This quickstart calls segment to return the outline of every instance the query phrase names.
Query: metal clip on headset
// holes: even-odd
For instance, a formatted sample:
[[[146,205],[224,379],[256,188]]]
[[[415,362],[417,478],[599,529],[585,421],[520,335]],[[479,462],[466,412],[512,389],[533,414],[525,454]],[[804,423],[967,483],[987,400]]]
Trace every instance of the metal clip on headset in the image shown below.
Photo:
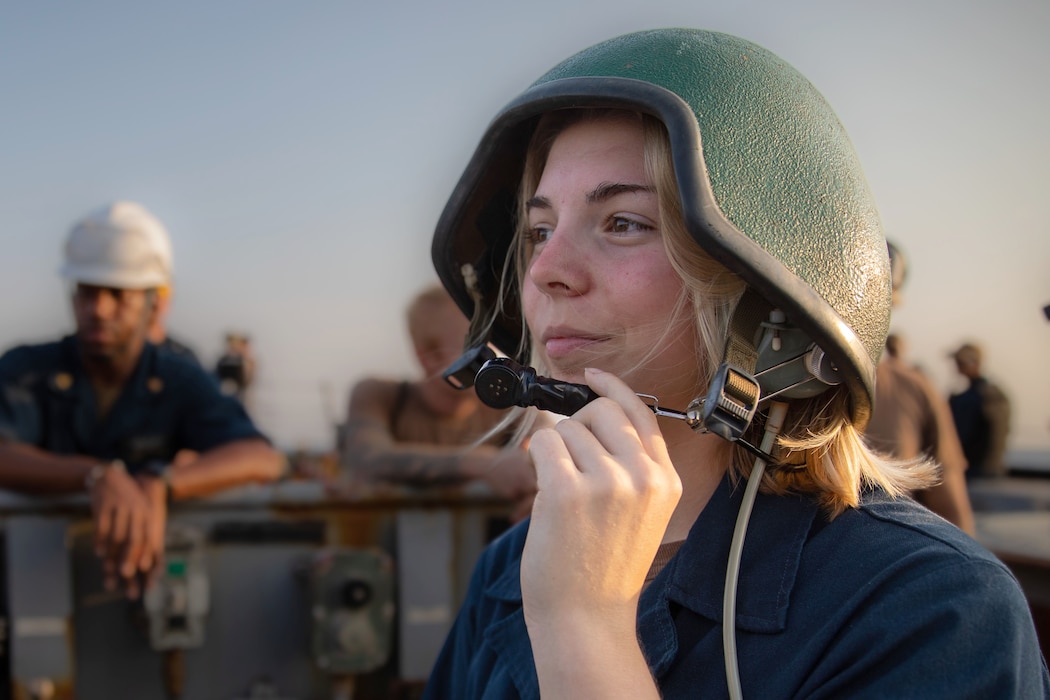
[[[729,441],[739,441],[753,419],[758,406],[761,391],[758,381],[752,376],[727,363],[723,363],[716,372],[705,398],[694,400],[688,409],[700,411],[700,421],[703,431],[715,434]],[[741,443],[750,448],[746,443]]]
[[[706,396],[695,400],[688,407],[687,414],[694,417],[695,424],[690,423],[695,431],[711,433],[742,446],[754,456],[767,462],[773,461],[769,453],[743,439],[743,435],[750,425],[756,413],[762,393],[759,382],[751,375],[728,363],[723,363],[716,371]]]

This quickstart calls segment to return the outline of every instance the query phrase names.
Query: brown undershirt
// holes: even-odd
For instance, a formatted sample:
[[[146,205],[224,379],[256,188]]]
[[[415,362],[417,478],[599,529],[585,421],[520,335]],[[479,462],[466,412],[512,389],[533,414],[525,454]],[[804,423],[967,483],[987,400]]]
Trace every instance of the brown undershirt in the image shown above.
[[[649,584],[660,572],[679,550],[683,544],[684,540],[677,541],[661,544],[647,574],[643,588]]]

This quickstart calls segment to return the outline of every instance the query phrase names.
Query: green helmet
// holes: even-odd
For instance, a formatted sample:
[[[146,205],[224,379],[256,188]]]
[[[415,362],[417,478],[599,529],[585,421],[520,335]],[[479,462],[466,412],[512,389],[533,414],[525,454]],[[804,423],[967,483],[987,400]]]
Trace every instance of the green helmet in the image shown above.
[[[438,222],[431,252],[438,276],[468,317],[496,316],[490,340],[507,353],[522,347],[522,327],[517,300],[499,300],[500,279],[515,228],[516,198],[530,136],[543,112],[579,107],[625,108],[656,116],[667,128],[685,222],[695,241],[813,341],[824,352],[850,390],[853,422],[864,425],[872,407],[875,369],[888,330],[891,292],[887,247],[876,207],[849,138],[828,103],[803,76],[771,52],[735,36],[693,29],[665,29],[633,33],[602,42],[560,63],[504,108],[491,123]]]

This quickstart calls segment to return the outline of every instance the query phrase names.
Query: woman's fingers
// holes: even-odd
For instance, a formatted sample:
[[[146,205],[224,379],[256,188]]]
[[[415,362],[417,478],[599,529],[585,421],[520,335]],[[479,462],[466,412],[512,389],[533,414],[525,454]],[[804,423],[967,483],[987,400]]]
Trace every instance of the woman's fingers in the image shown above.
[[[587,372],[587,382],[603,397],[589,404],[572,417],[533,435],[529,450],[536,468],[539,489],[522,560],[522,589],[526,602],[526,620],[543,626],[554,615],[617,614],[631,610],[681,492],[681,483],[667,454],[654,414],[627,385],[611,374]]]
[[[536,467],[541,498],[571,499],[579,503],[591,498],[606,501],[611,498],[631,502],[644,509],[650,504],[662,511],[675,506],[681,493],[681,483],[668,454],[664,440],[652,410],[620,379],[609,373],[588,369],[585,377],[602,397],[586,406],[569,419],[561,421],[552,430],[536,432],[530,452]]]
[[[529,452],[536,470],[537,488],[539,492],[561,490],[572,485],[577,479],[578,475],[576,466],[562,436],[556,428],[545,428],[534,433],[530,441]]]
[[[609,420],[595,420],[601,411],[615,410],[607,402],[595,401],[573,416],[591,430],[612,454],[629,454],[637,450],[640,444],[645,453],[654,458],[666,461],[666,446],[655,415],[650,407],[642,401],[628,385],[613,374],[589,367],[584,373],[588,383],[595,392],[611,401],[622,414],[630,429],[626,429]]]
[[[624,381],[615,375],[596,368],[586,368],[584,374],[588,383],[596,393],[611,399],[621,406],[631,420],[637,427],[652,430],[658,430],[658,426],[653,412]]]

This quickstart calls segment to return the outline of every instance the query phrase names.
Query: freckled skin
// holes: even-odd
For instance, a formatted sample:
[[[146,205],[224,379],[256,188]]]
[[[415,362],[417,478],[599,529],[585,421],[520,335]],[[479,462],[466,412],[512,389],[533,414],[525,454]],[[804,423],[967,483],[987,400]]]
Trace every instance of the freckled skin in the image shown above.
[[[634,122],[605,120],[580,123],[568,128],[556,138],[528,212],[532,233],[532,250],[522,294],[524,312],[532,333],[540,341],[539,356],[554,377],[580,383],[585,366],[596,366],[621,376],[638,392],[659,392],[666,405],[687,405],[696,374],[696,351],[686,326],[654,344],[672,323],[672,312],[683,286],[667,258],[661,234],[658,201],[644,170],[642,127]]]

